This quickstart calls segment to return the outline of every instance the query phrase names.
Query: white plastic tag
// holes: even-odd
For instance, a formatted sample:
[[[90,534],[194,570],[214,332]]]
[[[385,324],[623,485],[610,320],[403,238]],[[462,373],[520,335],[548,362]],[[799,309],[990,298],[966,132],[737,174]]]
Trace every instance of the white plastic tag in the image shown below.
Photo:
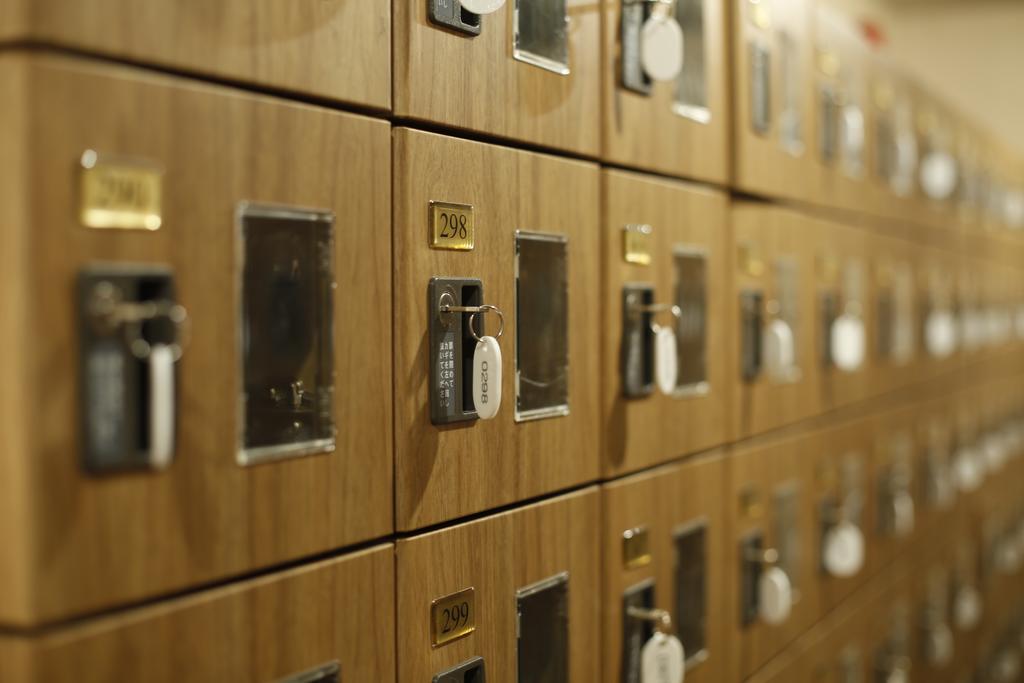
[[[1004,447],[1004,442],[999,434],[994,433],[989,435],[984,439],[983,448],[984,458],[989,472],[997,472],[1002,469],[1007,459],[1007,453]]]
[[[500,407],[501,399],[502,369],[502,357],[500,347],[496,339],[490,336],[483,336],[477,343],[474,353],[472,387],[474,404],[479,419],[491,419],[495,417]]]
[[[866,353],[866,336],[864,324],[859,316],[847,314],[841,314],[834,322],[830,331],[831,356],[837,368],[845,372],[853,372],[861,367]]]
[[[776,318],[768,324],[763,341],[763,353],[765,365],[768,374],[777,381],[789,381],[795,364],[795,349],[793,333],[788,323],[781,319]]]
[[[954,317],[949,311],[942,310],[933,312],[926,321],[925,338],[926,344],[930,354],[938,358],[944,358],[952,354],[956,346],[956,325]]]
[[[683,646],[677,636],[656,632],[644,645],[641,651],[641,683],[683,683],[685,674],[685,656]]]
[[[149,460],[152,467],[162,469],[167,467],[172,459],[174,450],[175,398],[174,352],[171,346],[164,344],[158,344],[151,347],[148,358],[149,372]]]
[[[461,7],[471,12],[477,14],[489,14],[494,12],[501,8],[505,4],[505,0],[460,0]]]
[[[938,623],[931,626],[927,635],[926,644],[926,655],[930,665],[934,667],[943,667],[951,661],[954,653],[953,635],[948,625],[944,623]]]
[[[859,106],[851,104],[843,108],[841,116],[841,143],[844,157],[857,163],[864,147],[865,135],[864,115]]]
[[[963,585],[956,592],[953,608],[953,617],[954,623],[958,630],[965,631],[973,630],[980,622],[982,614],[983,606],[980,594],[974,586]]]
[[[955,455],[953,466],[955,479],[957,487],[961,492],[970,493],[978,490],[983,482],[984,474],[978,462],[979,459],[972,448],[964,447]]]
[[[669,395],[673,393],[677,385],[678,373],[678,362],[676,338],[673,328],[662,326],[656,326],[654,330],[655,334],[655,348],[656,380],[659,390],[664,394]]]
[[[910,535],[913,531],[915,526],[915,507],[913,497],[905,490],[894,495],[892,502],[893,508],[893,530],[896,536],[903,537]]]
[[[957,180],[957,171],[955,159],[945,151],[932,151],[921,160],[920,171],[920,181],[922,188],[928,197],[935,200],[943,200],[949,198],[956,186]]]
[[[684,50],[684,34],[676,19],[664,12],[655,11],[643,24],[641,36],[641,63],[645,73],[652,79],[658,81],[671,81],[677,78],[683,68]]]
[[[759,613],[762,620],[766,623],[772,625],[780,624],[788,619],[792,605],[792,587],[788,576],[780,567],[771,567],[764,570],[761,574],[758,585],[759,595]]]
[[[823,565],[830,574],[838,578],[848,578],[857,574],[863,566],[865,551],[865,544],[863,532],[854,523],[843,521],[832,527],[825,535],[823,546]]]

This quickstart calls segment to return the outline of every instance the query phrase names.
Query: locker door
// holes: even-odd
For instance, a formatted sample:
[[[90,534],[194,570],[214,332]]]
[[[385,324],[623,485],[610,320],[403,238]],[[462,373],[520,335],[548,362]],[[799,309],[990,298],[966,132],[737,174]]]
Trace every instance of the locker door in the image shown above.
[[[15,378],[22,420],[12,427],[15,449],[3,453],[19,475],[0,483],[15,519],[33,518],[7,538],[19,550],[1,561],[23,563],[10,594],[24,601],[0,606],[0,621],[25,625],[133,601],[383,536],[391,532],[391,399],[385,392],[366,393],[365,386],[390,384],[390,349],[389,129],[386,122],[275,101],[126,68],[51,57],[9,58],[2,67],[6,83],[34,83],[23,113],[26,127],[15,131],[36,159],[18,175],[17,189],[28,201],[16,238],[30,258],[3,278],[35,301],[35,312],[18,332],[24,363]],[[362,223],[386,228],[354,249],[349,238],[355,215]],[[145,120],[146,127],[125,127],[125,120]]]

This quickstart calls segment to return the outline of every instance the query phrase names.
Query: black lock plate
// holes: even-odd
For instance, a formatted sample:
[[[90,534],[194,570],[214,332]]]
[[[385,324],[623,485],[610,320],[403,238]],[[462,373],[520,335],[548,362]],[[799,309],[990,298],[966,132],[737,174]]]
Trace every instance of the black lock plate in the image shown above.
[[[650,15],[652,3],[648,2],[637,2],[633,0],[622,0],[621,25],[620,42],[621,40],[620,65],[622,88],[644,95],[649,95],[652,90],[652,82],[643,69],[641,60],[642,38],[642,27]]]
[[[431,22],[440,26],[454,30],[467,35],[474,36],[479,35],[481,30],[481,19],[480,15],[465,10],[458,0],[428,0],[428,16]]]
[[[757,559],[762,555],[764,542],[760,532],[756,532],[741,540],[739,549],[741,566],[741,622],[743,626],[750,625],[758,619],[759,609],[759,582],[762,570],[761,562]]]
[[[621,357],[622,382],[624,395],[631,398],[649,396],[654,390],[654,333],[652,329],[652,313],[640,311],[638,307],[652,305],[654,300],[654,287],[648,284],[632,284],[623,287],[622,300],[623,331]]]
[[[155,266],[132,266],[113,265],[91,267],[78,274],[77,301],[79,315],[82,461],[86,470],[97,473],[150,467],[149,414],[150,381],[147,362],[133,354],[123,325],[104,326],[94,315],[93,302],[99,288],[111,288],[119,300],[127,304],[151,301],[173,302],[175,298],[173,277],[170,268]],[[158,338],[174,333],[156,325],[141,325],[139,335],[148,342],[171,341]]]
[[[833,291],[821,292],[820,298],[821,314],[821,358],[822,366],[826,368],[832,367],[834,363],[831,351],[831,333],[832,327],[839,314],[839,303],[837,294]]]
[[[454,306],[479,306],[483,301],[482,283],[478,278],[431,278],[428,288],[430,387],[430,410],[432,423],[438,425],[478,419],[472,395],[472,365],[476,342],[470,330],[471,313],[451,313],[442,315],[439,308],[442,295],[450,296]],[[479,336],[486,334],[484,316],[476,315],[473,327]]]
[[[485,666],[483,657],[475,657],[435,675],[432,680],[432,683],[486,683]]]
[[[752,290],[747,290],[740,293],[741,324],[741,375],[744,381],[751,382],[755,380],[761,372],[762,364],[762,331],[763,323],[762,316],[764,297],[762,291]]]
[[[655,586],[652,578],[627,589],[623,596],[622,611],[623,627],[622,650],[622,666],[621,679],[622,683],[641,683],[641,649],[654,636],[654,626],[651,621],[638,619],[629,615],[630,608],[638,608],[646,610],[655,609]]]

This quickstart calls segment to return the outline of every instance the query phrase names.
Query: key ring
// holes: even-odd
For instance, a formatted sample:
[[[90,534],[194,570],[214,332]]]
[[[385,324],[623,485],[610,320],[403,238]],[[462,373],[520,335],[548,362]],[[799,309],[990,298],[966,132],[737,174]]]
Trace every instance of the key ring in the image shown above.
[[[671,615],[667,610],[655,608],[651,609],[631,606],[627,608],[627,615],[632,618],[648,622],[653,622],[656,626],[656,630],[662,633],[669,633],[672,628],[672,620]]]
[[[478,314],[489,312],[494,312],[499,318],[499,327],[498,331],[493,337],[499,340],[503,333],[505,324],[503,312],[498,307],[488,304],[484,304],[476,308],[478,309],[471,312],[469,323],[469,329],[470,333],[478,342],[482,340],[475,330],[475,319]]]

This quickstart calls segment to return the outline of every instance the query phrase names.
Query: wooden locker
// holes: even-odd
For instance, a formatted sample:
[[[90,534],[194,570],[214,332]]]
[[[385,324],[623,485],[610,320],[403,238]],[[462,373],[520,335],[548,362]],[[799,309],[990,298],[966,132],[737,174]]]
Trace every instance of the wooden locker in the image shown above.
[[[403,265],[393,273],[396,299],[395,338],[395,378],[397,527],[410,530],[574,486],[597,478],[599,446],[598,318],[598,207],[599,174],[595,165],[400,128],[395,133],[395,263]],[[433,278],[478,279],[477,303],[498,306],[505,322],[489,312],[473,319],[473,329],[496,335],[504,324],[504,333],[498,341],[504,355],[500,410],[493,420],[476,419],[471,392],[455,393],[451,422],[435,424],[431,409],[442,404],[442,396],[432,392],[432,349],[430,329],[439,329],[438,306],[429,293]],[[443,223],[430,217],[441,209],[445,215],[470,215],[476,242],[469,251],[429,248],[431,229],[445,230]],[[535,236],[558,248],[558,256],[530,268],[538,273],[534,285],[517,278],[517,247]],[[526,321],[522,339],[516,333],[532,312],[517,300],[549,282],[548,298],[535,304],[532,335]],[[516,389],[518,369],[522,380],[561,386],[560,395],[530,397]],[[463,315],[462,347],[467,359],[476,342],[468,337],[469,313]],[[531,339],[563,344],[559,348],[519,349]],[[451,363],[460,365],[462,381],[472,377],[472,362],[460,358]],[[440,237],[440,245],[460,241]]]
[[[50,56],[6,55],[0,64],[3,87],[12,97],[3,128],[10,169],[12,268],[3,272],[4,292],[19,298],[2,333],[12,367],[4,385],[4,448],[0,454],[7,552],[0,554],[0,623],[29,625],[142,599],[386,535],[392,531],[391,396],[365,386],[390,386],[390,232],[351,250],[342,229],[355,215],[360,221],[388,227],[390,163],[389,124],[127,68]],[[152,298],[153,306],[180,303],[191,324],[176,371],[176,447],[157,463],[154,449],[165,441],[129,412],[94,415],[115,380],[86,383],[82,359],[111,348],[88,342],[114,318],[101,317],[96,297],[126,269],[173,275],[171,298]],[[315,237],[318,260],[298,262],[280,282],[283,314],[298,316],[282,338],[280,365],[264,366],[305,378],[307,365],[317,370],[316,386],[293,388],[297,428],[281,431],[289,445],[307,443],[310,454],[263,451],[260,465],[241,417],[252,398],[243,399],[243,270],[235,250],[264,240],[242,239],[248,217],[293,212],[283,228]],[[128,448],[109,463],[92,461],[93,439],[105,433],[85,425],[138,424],[146,457],[136,462]],[[119,336],[104,337],[126,359],[128,339],[144,341],[142,330],[111,326]],[[288,300],[288,292],[321,292],[335,281],[333,298],[317,294],[315,312]],[[124,411],[155,406],[152,392],[134,398],[126,383]],[[162,220],[159,230],[84,226]],[[247,354],[268,347],[247,337]],[[323,236],[332,219],[338,226],[333,242]],[[321,368],[333,365],[335,382],[323,380]],[[244,395],[276,384],[247,384]],[[373,343],[351,343],[351,329]],[[246,316],[247,330],[264,324]],[[323,330],[334,323],[333,343]],[[146,200],[162,193],[162,206]]]
[[[870,278],[869,289],[872,293],[871,316],[874,322],[874,330],[869,335],[870,358],[868,371],[870,375],[870,393],[877,396],[910,385],[923,378],[925,361],[922,338],[924,327],[920,317],[926,312],[918,286],[918,245],[907,240],[872,231],[867,235],[870,254]]]
[[[747,192],[777,198],[811,200],[811,154],[815,143],[808,133],[814,105],[809,85],[813,66],[811,35],[811,5],[809,0],[734,0],[733,12],[733,132],[735,165],[733,180],[738,188]]]
[[[181,681],[380,681],[395,681],[394,546],[382,545],[346,556],[329,559],[168,600],[24,636],[5,634],[0,637],[0,677],[26,683],[97,683],[114,680],[129,680],[174,683]]]
[[[720,453],[650,470],[602,486],[604,584],[602,589],[603,619],[603,680],[607,683],[636,680],[640,642],[652,632],[651,622],[628,614],[628,609],[661,609],[670,613],[673,631],[683,644],[686,660],[686,680],[699,683],[727,680],[732,668],[732,651],[727,635],[734,607],[725,566],[727,536],[726,505],[724,500],[726,460]]]
[[[623,171],[604,170],[602,175],[604,204],[602,296],[603,314],[602,424],[606,426],[603,466],[605,476],[615,476],[721,444],[726,439],[729,377],[725,288],[728,236],[726,196],[719,191]],[[654,325],[675,329],[677,356],[674,390],[670,376],[665,377],[667,393],[658,384]]]
[[[871,470],[870,422],[862,419],[831,425],[808,437],[806,444],[807,481],[812,482],[811,491],[814,520],[814,532],[809,552],[814,559],[815,570],[808,590],[817,592],[816,603],[823,614],[832,610],[871,578],[872,543],[876,521],[876,511],[869,497]]]
[[[875,416],[866,425],[865,432],[870,435],[870,456],[868,496],[867,504],[874,507],[874,527],[869,537],[872,541],[869,545],[869,571],[876,572],[890,563],[899,554],[912,547],[923,534],[919,510],[922,503],[920,485],[916,478],[920,473],[915,469],[917,452],[921,445],[918,440],[920,435],[915,429],[915,413],[913,407],[902,406]]]
[[[823,411],[864,400],[872,395],[869,346],[872,335],[877,336],[877,323],[871,295],[869,270],[871,262],[870,235],[864,229],[825,219],[813,221],[811,228],[814,232],[814,303],[812,324],[814,331],[812,360],[808,371],[817,393],[817,403]]]
[[[401,683],[433,680],[438,674],[462,666],[466,681],[485,680],[500,683],[537,680],[579,683],[599,680],[600,600],[599,491],[591,487],[562,497],[397,541],[397,641],[401,650],[398,679]],[[542,595],[550,603],[539,607],[525,603],[530,596]],[[444,614],[455,607],[457,618]]]
[[[734,322],[732,372],[732,437],[736,438],[757,434],[809,417],[817,412],[816,391],[811,378],[814,364],[815,296],[813,286],[813,223],[805,214],[789,209],[750,202],[732,204],[733,247],[731,256],[733,273],[730,316]]]
[[[467,12],[458,2],[394,0],[394,111],[396,116],[444,125],[597,158],[600,149],[601,43],[599,3],[586,0],[562,0],[551,3],[519,3],[509,0],[493,14],[479,15]]]
[[[683,59],[681,74],[673,80],[652,80],[644,69],[641,57],[641,28],[644,18],[652,11],[628,0],[603,0],[603,136],[602,159],[625,166],[722,184],[729,180],[729,134],[731,130],[727,65],[727,9],[725,0],[680,0],[675,5],[675,16],[683,31]]]
[[[117,0],[9,0],[0,10],[0,42],[46,43],[178,71],[385,110],[391,107],[390,49],[391,18],[389,2],[350,2],[346,0],[301,0],[283,5],[273,0],[222,0],[213,6],[199,0],[172,2]]]
[[[811,83],[814,94],[814,112],[809,129],[809,139],[814,141],[812,154],[813,201],[828,206],[872,214],[876,208],[870,203],[867,188],[868,172],[874,162],[868,142],[871,128],[868,84],[867,61],[868,48],[856,22],[832,8],[817,2],[813,9],[814,77]]]
[[[735,608],[730,610],[730,630],[735,670],[732,680],[744,680],[785,648],[813,624],[819,614],[815,584],[818,579],[819,560],[815,555],[813,538],[817,530],[813,507],[817,502],[814,484],[807,476],[807,459],[816,442],[805,433],[740,445],[730,451],[728,492],[725,497],[730,510],[732,532],[726,546],[728,591],[735,597]],[[790,586],[789,610],[785,610],[786,583]]]

